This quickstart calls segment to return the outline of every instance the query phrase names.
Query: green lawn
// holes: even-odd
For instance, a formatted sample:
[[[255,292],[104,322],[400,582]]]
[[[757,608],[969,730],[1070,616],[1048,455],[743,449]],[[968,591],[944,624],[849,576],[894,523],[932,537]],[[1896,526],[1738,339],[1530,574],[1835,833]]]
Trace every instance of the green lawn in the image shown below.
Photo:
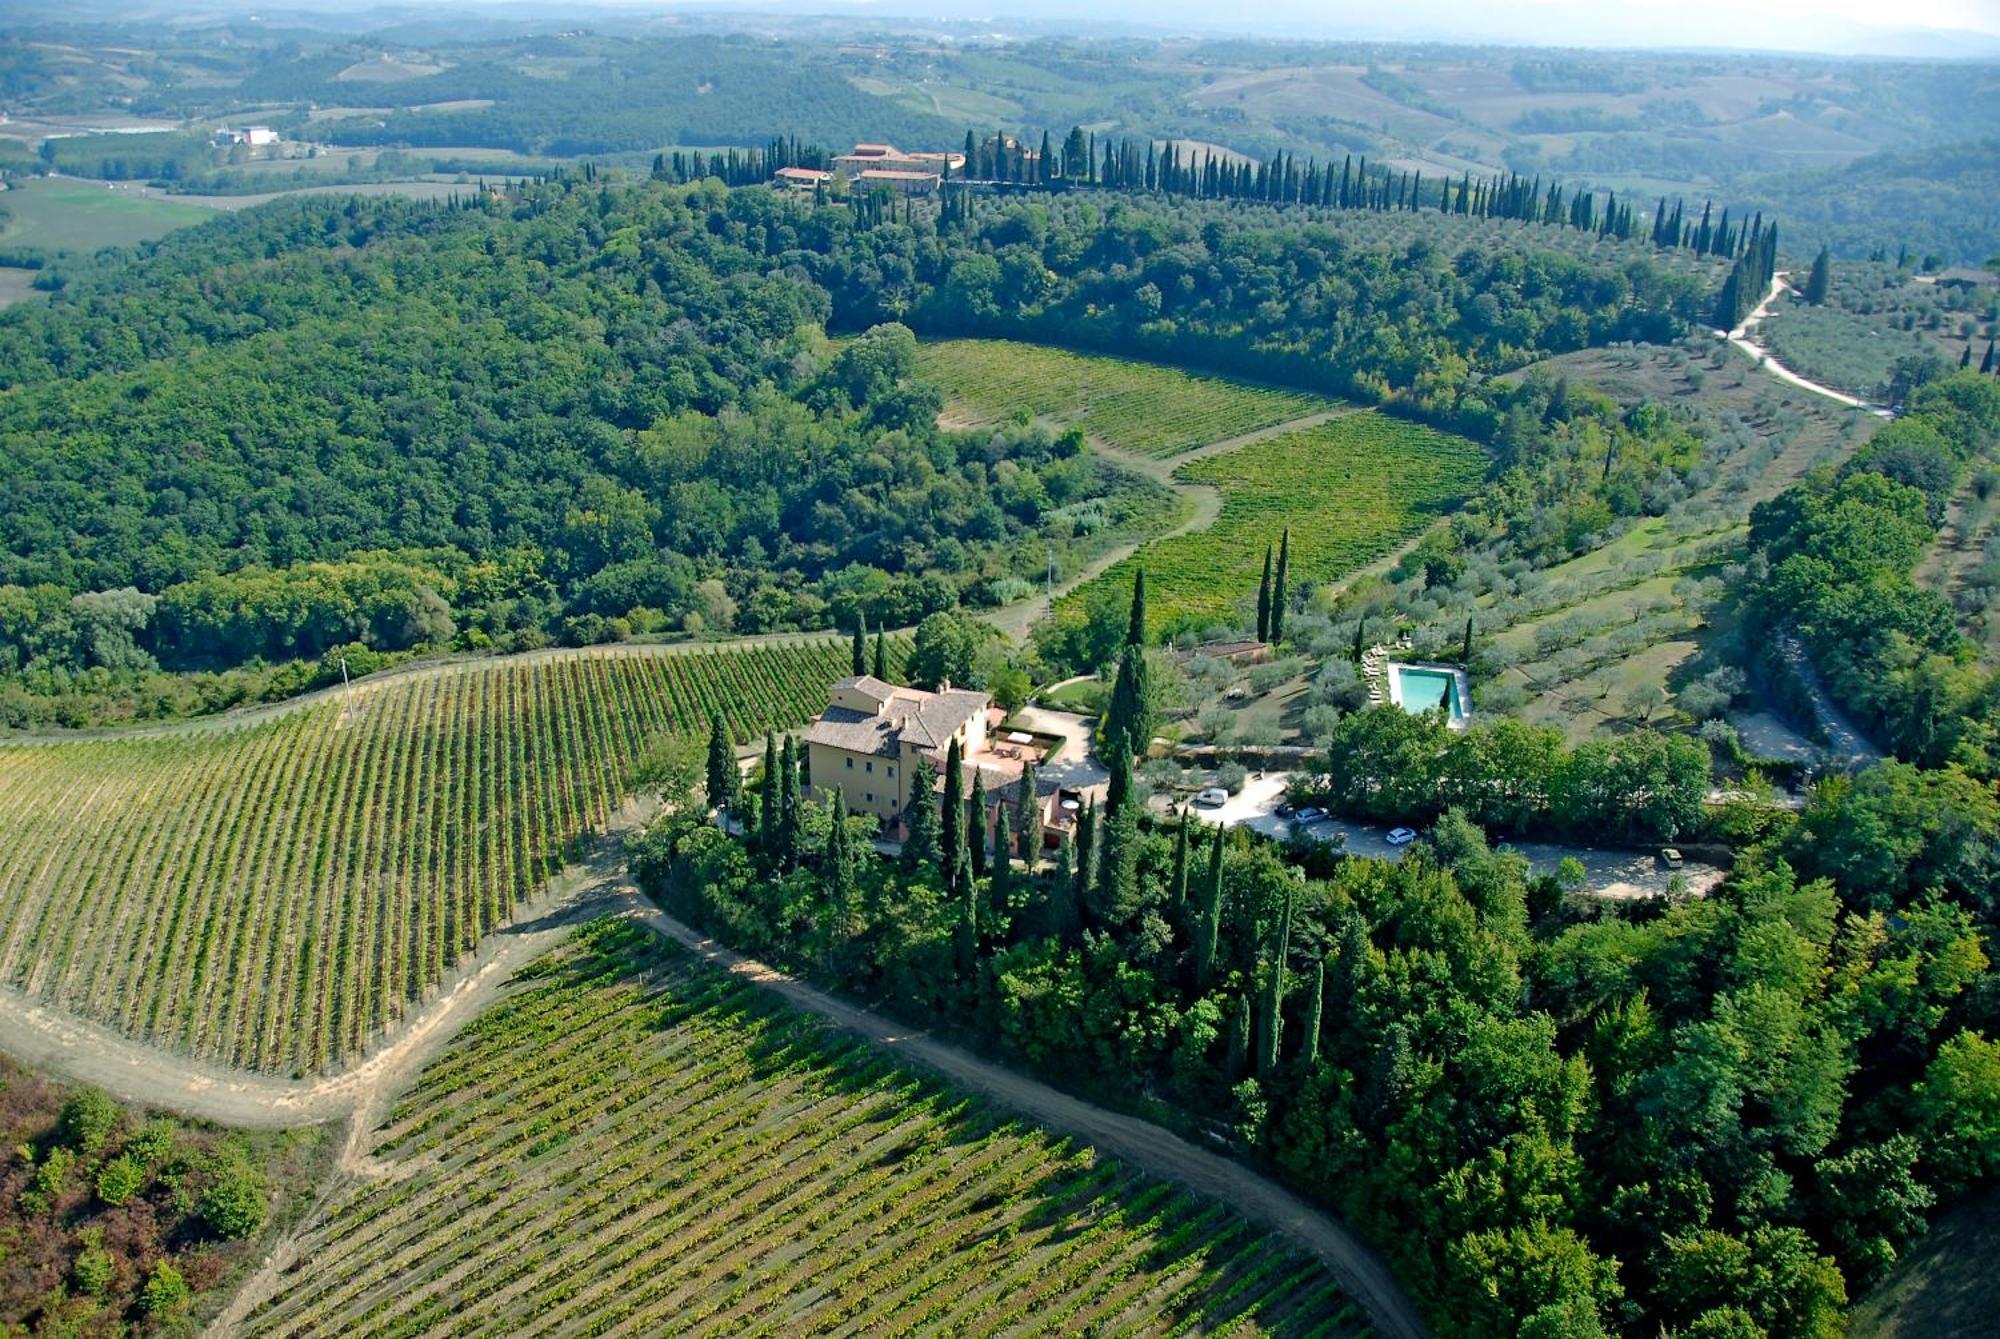
[[[1158,459],[1336,407],[1338,402],[1324,397],[1204,376],[1161,365],[1007,340],[957,339],[922,343],[917,361],[922,374],[946,389],[948,419],[967,426],[1003,421],[1017,412],[1072,425],[1115,447]]]
[[[1209,484],[1222,494],[1221,512],[1209,528],[1149,543],[1061,602],[1057,613],[1074,615],[1101,599],[1125,599],[1136,568],[1145,568],[1153,633],[1231,623],[1253,605],[1266,546],[1290,528],[1292,581],[1322,583],[1342,576],[1388,552],[1477,487],[1488,463],[1482,449],[1467,439],[1371,411],[1351,415],[1185,464],[1176,475],[1187,482]]]
[[[12,249],[93,251],[104,247],[133,245],[212,218],[213,210],[141,194],[138,184],[110,184],[69,179],[37,178],[20,183],[0,195],[0,206],[10,216],[0,223],[0,246]]]

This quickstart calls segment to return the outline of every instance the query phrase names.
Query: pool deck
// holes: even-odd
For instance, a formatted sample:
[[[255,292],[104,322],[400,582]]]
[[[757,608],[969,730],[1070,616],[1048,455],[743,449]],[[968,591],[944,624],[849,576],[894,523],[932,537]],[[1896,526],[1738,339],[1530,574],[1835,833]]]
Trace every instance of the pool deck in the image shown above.
[[[1383,666],[1390,704],[1404,708],[1401,670],[1419,670],[1452,675],[1459,710],[1457,714],[1447,712],[1448,728],[1462,730],[1467,728],[1471,717],[1469,676],[1463,668],[1450,664],[1431,662],[1413,662],[1391,661]]]

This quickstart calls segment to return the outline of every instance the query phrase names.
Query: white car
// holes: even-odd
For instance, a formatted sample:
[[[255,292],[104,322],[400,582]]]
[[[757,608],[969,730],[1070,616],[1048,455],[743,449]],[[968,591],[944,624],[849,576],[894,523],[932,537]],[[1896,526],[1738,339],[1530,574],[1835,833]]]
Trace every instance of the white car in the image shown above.
[[[1300,826],[1305,826],[1320,821],[1328,816],[1322,808],[1308,806],[1297,810],[1293,816],[1295,823]]]
[[[1399,826],[1389,831],[1386,835],[1386,840],[1390,845],[1400,847],[1406,845],[1415,840],[1418,834],[1414,829]]]
[[[1212,787],[1203,790],[1195,796],[1194,802],[1198,807],[1207,808],[1221,808],[1229,802],[1229,794],[1225,789],[1218,787]]]

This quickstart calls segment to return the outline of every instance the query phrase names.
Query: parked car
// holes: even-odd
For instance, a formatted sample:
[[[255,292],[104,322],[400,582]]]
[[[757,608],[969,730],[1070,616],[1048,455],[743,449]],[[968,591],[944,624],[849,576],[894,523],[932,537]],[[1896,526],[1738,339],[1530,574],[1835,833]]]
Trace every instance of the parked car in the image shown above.
[[[1399,826],[1389,831],[1386,835],[1386,840],[1390,845],[1400,847],[1406,845],[1415,840],[1418,834],[1414,829]]]
[[[1195,797],[1194,802],[1199,808],[1219,808],[1227,804],[1230,797],[1227,790],[1220,787],[1210,787],[1199,792]]]
[[[1660,850],[1659,857],[1664,867],[1670,870],[1677,870],[1683,868],[1684,858],[1682,854],[1677,848],[1665,847]]]
[[[1290,817],[1293,813],[1293,806],[1289,801],[1278,803],[1273,812],[1277,817]]]
[[[1324,819],[1328,816],[1324,810],[1317,807],[1309,806],[1298,810],[1293,816],[1296,823],[1300,825],[1308,825]]]

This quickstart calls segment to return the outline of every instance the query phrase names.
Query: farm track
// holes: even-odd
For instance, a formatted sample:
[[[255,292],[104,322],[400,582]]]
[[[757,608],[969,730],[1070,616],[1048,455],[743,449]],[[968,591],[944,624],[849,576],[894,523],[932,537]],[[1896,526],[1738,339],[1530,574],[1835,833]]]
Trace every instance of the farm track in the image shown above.
[[[1727,332],[1717,331],[1717,336],[1750,356],[1756,366],[1783,383],[1884,418],[1892,416],[1890,410],[1807,378],[1787,366],[1766,348],[1752,340],[1751,331],[1771,314],[1770,308],[1780,295],[1791,287],[1786,281],[1789,272],[1779,271],[1774,275],[1770,288],[1757,306],[1736,329]]]
[[[1422,1321],[1381,1260],[1343,1226],[1247,1167],[1196,1147],[1151,1122],[1105,1110],[818,989],[724,947],[655,907],[626,882],[614,845],[606,842],[593,865],[566,870],[562,888],[526,910],[527,919],[491,934],[432,1001],[351,1069],[315,1080],[292,1080],[228,1070],[53,1014],[9,992],[0,993],[0,1031],[7,1051],[26,1064],[99,1086],[129,1102],[241,1127],[276,1128],[343,1121],[348,1125],[329,1198],[343,1186],[398,1173],[371,1153],[372,1139],[396,1100],[469,1022],[507,995],[517,972],[559,945],[573,927],[597,915],[613,912],[689,949],[706,962],[866,1040],[887,1055],[930,1071],[1059,1133],[1074,1135],[1135,1167],[1201,1194],[1274,1231],[1324,1263],[1383,1336],[1410,1339],[1426,1334]],[[277,1242],[263,1265],[210,1328],[212,1334],[229,1334],[280,1287],[283,1273],[297,1259],[297,1240]]]
[[[1186,516],[1166,531],[1122,544],[1101,554],[1052,590],[988,613],[986,620],[1015,642],[1024,641],[1033,625],[1046,617],[1053,604],[1133,555],[1141,546],[1207,530],[1221,514],[1222,494],[1214,485],[1183,480],[1177,474],[1182,466],[1216,455],[1227,453],[1285,434],[1315,428],[1334,419],[1372,411],[1366,407],[1343,405],[1205,444],[1172,457],[1150,456],[1120,448],[1096,436],[1088,438],[1092,451],[1112,463],[1165,485],[1189,503]],[[1053,429],[1064,425],[1054,420],[1044,421]]]

